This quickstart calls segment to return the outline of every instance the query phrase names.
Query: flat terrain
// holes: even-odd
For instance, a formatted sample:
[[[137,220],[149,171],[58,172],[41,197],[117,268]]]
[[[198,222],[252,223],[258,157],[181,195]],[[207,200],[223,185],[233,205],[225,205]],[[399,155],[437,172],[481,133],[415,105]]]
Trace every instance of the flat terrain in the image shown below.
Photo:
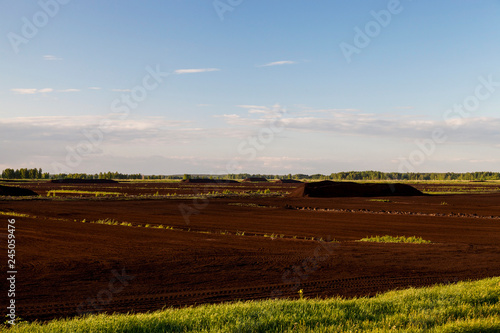
[[[497,185],[476,183],[444,184],[419,184],[414,187],[433,192],[464,192],[464,194],[444,194],[420,197],[357,198],[288,198],[280,194],[292,191],[298,184],[238,184],[212,185],[157,182],[106,184],[52,184],[45,181],[21,184],[43,196],[34,200],[0,200],[1,237],[5,240],[7,219],[16,218],[17,264],[18,277],[16,298],[19,316],[25,319],[47,319],[94,311],[122,312],[156,310],[168,306],[182,306],[242,299],[260,299],[274,297],[297,297],[300,289],[309,297],[371,295],[391,289],[445,283],[500,275],[500,197]],[[374,235],[417,236],[429,241],[433,244],[397,244],[357,242],[362,238]],[[45,197],[50,190],[87,191],[83,193],[58,194],[54,197]],[[113,192],[121,195],[98,197],[86,193],[91,191]],[[106,219],[128,224],[116,225],[88,223]],[[1,306],[6,306],[6,295],[1,294]],[[212,192],[208,199],[199,195]],[[1,269],[7,271],[3,259]],[[225,192],[225,197],[213,192]],[[5,241],[0,250],[5,253]]]

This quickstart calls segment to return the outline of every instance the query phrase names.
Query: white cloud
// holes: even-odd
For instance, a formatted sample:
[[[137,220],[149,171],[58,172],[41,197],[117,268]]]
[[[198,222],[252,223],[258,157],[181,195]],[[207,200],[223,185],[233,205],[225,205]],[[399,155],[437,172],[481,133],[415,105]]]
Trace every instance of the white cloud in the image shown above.
[[[362,111],[359,109],[347,108],[343,108],[345,109],[339,108],[341,109],[325,109],[309,110],[303,111],[306,113],[328,113],[335,114],[339,112],[358,112]]]
[[[19,141],[34,140],[38,141],[62,140],[62,142],[73,142],[84,139],[83,129],[90,131],[99,129],[99,125],[102,121],[106,121],[106,128],[107,134],[102,131],[106,143],[117,143],[121,144],[134,142],[167,143],[171,144],[202,141],[208,138],[240,138],[242,133],[247,134],[244,130],[226,129],[211,129],[194,127],[190,121],[176,121],[165,119],[161,117],[150,117],[138,119],[120,119],[120,115],[111,114],[107,116],[56,116],[22,117],[0,119],[0,133],[7,133],[10,140]]]
[[[200,69],[179,69],[174,71],[175,74],[185,74],[198,73],[209,72],[220,71],[220,69],[216,68],[204,68]]]
[[[43,58],[44,60],[51,61],[63,60],[62,58],[54,56],[55,55],[44,55]]]
[[[279,114],[279,122],[289,131],[298,131],[306,133],[316,133],[320,132],[334,134],[348,135],[360,137],[368,137],[391,138],[399,141],[403,140],[412,142],[416,139],[428,139],[432,137],[432,133],[437,129],[443,130],[447,136],[449,143],[487,144],[491,146],[500,141],[500,133],[498,129],[500,125],[500,118],[486,117],[467,118],[463,119],[448,121],[413,118],[407,116],[372,114],[348,109],[344,111],[336,111],[332,109],[325,112],[318,110],[318,115],[313,114],[309,116],[286,113]],[[220,116],[228,125],[244,127],[268,127],[272,115],[264,113],[271,110],[264,107],[249,105],[239,105],[249,110],[250,114],[264,114],[257,117],[243,116],[236,114],[225,114]],[[311,109],[311,113],[317,112]]]
[[[242,108],[247,109],[247,110],[249,114],[262,114],[266,115],[267,119],[269,117],[274,117],[278,116],[283,113],[287,111],[278,104],[273,105],[275,106],[270,107],[266,106],[252,105],[238,105],[236,106]]]
[[[31,94],[44,93],[48,93],[53,92],[53,89],[51,88],[36,89],[34,88],[14,88],[16,89],[11,89],[11,91],[17,94]]]
[[[262,65],[256,67],[268,67],[273,66],[288,65],[295,64],[298,62],[292,61],[275,61],[277,62],[272,62]]]
[[[29,88],[17,88],[15,89],[11,89],[11,91],[17,94],[37,94],[50,93],[56,91],[52,88],[45,88],[41,89]],[[78,92],[82,90],[78,89],[75,89],[69,88],[71,89],[65,89],[57,90],[57,92],[65,93],[68,92]]]
[[[500,160],[500,159],[473,159],[468,161],[471,163],[498,163]]]
[[[265,114],[269,112],[269,108],[265,106],[249,105],[236,105],[241,108],[247,109],[249,113],[260,113]]]
[[[11,91],[17,94],[33,94],[37,93],[37,89],[27,88],[14,88],[16,89],[11,89]]]

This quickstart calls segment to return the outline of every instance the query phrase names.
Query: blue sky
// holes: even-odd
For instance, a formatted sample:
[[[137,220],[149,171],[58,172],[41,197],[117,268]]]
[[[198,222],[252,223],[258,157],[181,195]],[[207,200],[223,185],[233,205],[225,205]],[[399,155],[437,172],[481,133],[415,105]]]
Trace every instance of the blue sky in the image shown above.
[[[499,171],[500,49],[500,1],[325,1],[288,0],[144,1],[101,1],[55,0],[27,1],[1,0],[0,5],[0,125],[1,154],[0,168],[40,167],[49,172],[95,172],[111,170],[127,173],[163,174],[248,172],[253,173],[327,173],[351,170],[364,170],[433,172]]]

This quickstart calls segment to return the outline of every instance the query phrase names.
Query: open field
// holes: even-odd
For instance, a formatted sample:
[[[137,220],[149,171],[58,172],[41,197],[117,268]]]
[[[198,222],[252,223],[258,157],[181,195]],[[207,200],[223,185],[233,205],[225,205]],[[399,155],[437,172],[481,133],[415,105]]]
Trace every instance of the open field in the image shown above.
[[[138,312],[158,310],[166,306],[181,306],[239,300],[255,300],[278,297],[298,298],[298,291],[303,290],[304,297],[369,296],[388,290],[500,276],[500,195],[497,184],[468,183],[442,184],[420,183],[416,188],[440,192],[471,189],[470,193],[412,197],[362,198],[291,198],[281,195],[296,188],[297,184],[240,184],[208,185],[159,182],[130,182],[115,184],[54,184],[46,182],[22,182],[23,186],[41,194],[39,199],[0,200],[1,237],[6,237],[7,218],[16,218],[18,315],[24,319],[41,320],[92,312]],[[364,237],[391,236],[419,237],[432,243],[359,242]],[[75,191],[123,193],[117,196],[75,196]],[[54,197],[46,197],[50,190],[67,190]],[[1,305],[6,307],[6,295],[1,295]]]
[[[21,324],[14,328],[12,332],[129,332],[296,332],[462,332],[498,332],[500,328],[500,277],[472,282],[463,282],[446,286],[438,286],[389,292],[372,298],[363,298],[346,300],[337,298],[323,300],[317,299],[236,302],[219,305],[208,305],[178,309],[169,309],[152,313],[124,315],[100,315],[70,320],[57,320],[46,325],[32,324]]]

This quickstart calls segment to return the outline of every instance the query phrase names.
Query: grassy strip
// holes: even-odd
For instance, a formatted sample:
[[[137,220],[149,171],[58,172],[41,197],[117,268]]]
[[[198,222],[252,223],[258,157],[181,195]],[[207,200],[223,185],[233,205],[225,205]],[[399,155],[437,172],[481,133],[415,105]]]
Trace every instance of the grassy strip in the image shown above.
[[[85,219],[81,221],[82,223],[101,224],[116,226],[124,226],[140,228],[153,228],[169,230],[207,234],[233,235],[240,236],[245,236],[246,231],[240,231],[232,232],[225,230],[214,231],[202,230],[191,230],[191,228],[185,229],[171,226],[144,224],[146,225],[139,224],[135,224],[128,222],[120,222],[113,219],[106,218],[106,219],[93,220],[89,221]],[[323,242],[337,242],[337,240],[324,239],[323,237],[305,236],[298,236],[296,235],[291,237],[292,239],[307,240]],[[272,233],[270,234],[264,233],[263,237],[274,239],[281,238],[290,238],[283,234],[276,234]]]
[[[179,309],[169,309],[152,313],[138,314],[93,315],[80,318],[56,320],[43,325],[36,323],[22,323],[13,327],[9,332],[177,332],[451,332],[500,332],[500,277],[471,282],[461,282],[457,284],[389,292],[372,298],[346,299],[335,298],[323,300],[317,299],[253,301],[198,306]]]
[[[47,192],[47,196],[56,196],[56,194],[76,194],[95,195],[96,197],[100,196],[113,195],[119,196],[124,194],[119,192],[114,192],[94,191],[73,190],[51,190]]]
[[[8,212],[0,211],[0,215],[14,216],[17,217],[35,218],[37,217],[28,214],[13,212]]]
[[[367,242],[372,242],[393,243],[405,243],[426,244],[431,243],[431,241],[425,240],[420,237],[412,236],[411,237],[399,236],[393,237],[395,236],[384,235],[386,236],[373,236],[361,239],[358,241]]]

